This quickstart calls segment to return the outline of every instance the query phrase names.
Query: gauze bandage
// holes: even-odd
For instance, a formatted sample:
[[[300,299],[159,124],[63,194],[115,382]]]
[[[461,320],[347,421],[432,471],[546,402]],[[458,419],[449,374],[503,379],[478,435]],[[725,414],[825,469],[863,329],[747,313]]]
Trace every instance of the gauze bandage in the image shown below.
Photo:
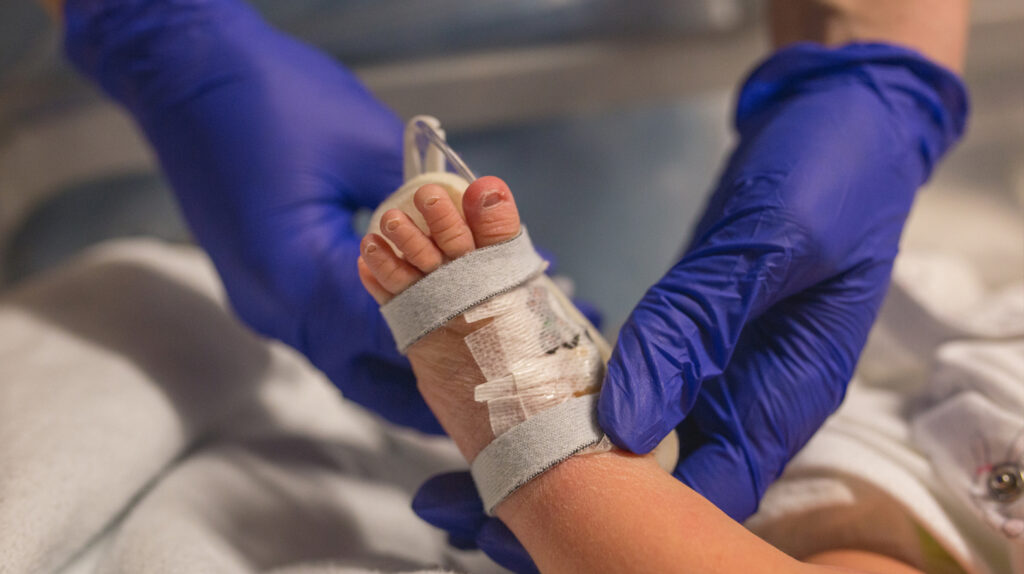
[[[560,293],[546,276],[539,276],[503,295],[495,297],[465,313],[464,318],[470,324],[487,321],[485,325],[466,336],[465,343],[487,381],[475,388],[475,401],[487,403],[492,429],[496,437],[528,419],[571,398],[597,393],[604,375],[604,364],[607,352],[603,342],[587,321],[567,312],[567,302],[559,297]]]
[[[546,470],[573,455],[588,450],[612,448],[596,421],[596,399],[611,350],[600,334],[545,274],[546,264],[537,254],[524,227],[520,234],[509,241],[470,252],[456,260],[446,263],[385,304],[381,310],[402,353],[427,334],[460,316],[475,329],[463,340],[485,381],[474,389],[474,399],[487,405],[491,428],[496,438],[475,457],[471,471],[488,513],[512,492]],[[461,196],[475,176],[445,143],[438,120],[420,115],[409,123],[406,133],[405,184],[378,208],[371,220],[371,230],[377,227],[384,212],[395,207],[407,213],[426,234],[430,232],[411,200],[416,190],[429,182],[443,186],[461,210]]]

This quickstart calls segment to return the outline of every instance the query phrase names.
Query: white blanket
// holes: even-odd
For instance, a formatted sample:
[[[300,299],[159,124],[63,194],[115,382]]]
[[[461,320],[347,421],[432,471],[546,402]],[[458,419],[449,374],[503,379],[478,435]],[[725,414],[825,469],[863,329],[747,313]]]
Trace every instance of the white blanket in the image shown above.
[[[446,569],[483,573],[503,571],[479,553],[450,549],[443,533],[418,520],[408,507],[413,491],[429,474],[466,466],[450,441],[396,429],[348,402],[295,352],[253,336],[226,311],[220,286],[206,258],[196,251],[145,241],[110,243],[72,264],[0,297],[0,573],[333,573]],[[841,546],[872,549],[900,557],[935,572],[1024,573],[1024,538],[998,532],[1010,517],[1024,517],[1024,502],[1002,508],[965,491],[979,476],[971,465],[998,462],[1024,416],[1024,287],[992,291],[963,259],[926,255],[900,259],[894,286],[846,402],[770,490],[749,527],[796,556]],[[1018,268],[1024,228],[1017,226],[990,243],[996,265]],[[966,228],[968,220],[984,227],[987,217],[967,217],[961,205],[951,217],[969,237],[984,235]],[[980,459],[967,434],[979,436],[995,457]]]
[[[771,543],[797,557],[837,548],[867,549],[897,558],[931,574],[1024,574],[1024,496],[1005,503],[994,500],[986,486],[990,471],[1005,462],[1024,468],[1024,280],[996,289],[987,289],[971,264],[955,255],[918,253],[903,255],[895,268],[893,285],[843,405],[790,464],[780,480],[767,490],[759,511],[746,525]]]
[[[195,573],[412,571],[437,568],[479,572],[503,572],[478,552],[451,550],[443,533],[420,521],[408,507],[416,486],[433,473],[466,466],[448,439],[430,438],[395,428],[342,399],[335,389],[295,352],[252,335],[228,313],[213,269],[198,251],[145,241],[110,243],[57,272],[39,278],[0,298],[0,573]]]

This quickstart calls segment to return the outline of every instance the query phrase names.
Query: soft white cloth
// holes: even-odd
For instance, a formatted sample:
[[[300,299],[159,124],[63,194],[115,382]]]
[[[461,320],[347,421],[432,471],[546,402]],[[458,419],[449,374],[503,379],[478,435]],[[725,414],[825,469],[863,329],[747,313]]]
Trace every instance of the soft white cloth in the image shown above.
[[[504,572],[478,552],[461,552],[448,547],[444,534],[419,520],[409,508],[412,493],[428,475],[466,466],[451,442],[396,429],[340,398],[336,390],[295,352],[252,335],[225,310],[220,286],[206,259],[197,251],[136,240],[106,245],[71,265],[0,297],[0,573],[241,573],[270,571],[291,574],[452,569],[477,572]]]
[[[412,492],[429,474],[466,466],[451,442],[396,429],[340,398],[333,387],[293,351],[253,336],[226,311],[218,281],[204,256],[193,250],[134,240],[106,245],[75,263],[0,297],[0,574],[59,572],[66,574],[180,572],[315,574],[442,568],[482,573],[503,571],[480,553],[451,550],[443,534],[418,520],[408,507]],[[1024,501],[1004,506],[976,494],[982,470],[1018,452],[1016,438],[1024,427],[1024,344],[1024,285],[990,292],[965,262],[940,255],[900,256],[894,286],[843,407],[791,464],[747,526],[797,557],[839,547],[871,549],[900,558],[933,573],[1024,574],[1024,536],[1013,537],[1015,519],[1024,518]]]
[[[993,500],[984,485],[990,470],[1002,461],[1024,466],[1024,282],[989,292],[968,263],[953,256],[923,253],[902,255],[894,272],[894,283],[844,404],[791,463],[781,479],[768,490],[758,513],[746,525],[773,544],[798,557],[837,548],[866,549],[893,556],[932,574],[963,572],[974,574],[1024,573],[1024,496],[1006,505]]]

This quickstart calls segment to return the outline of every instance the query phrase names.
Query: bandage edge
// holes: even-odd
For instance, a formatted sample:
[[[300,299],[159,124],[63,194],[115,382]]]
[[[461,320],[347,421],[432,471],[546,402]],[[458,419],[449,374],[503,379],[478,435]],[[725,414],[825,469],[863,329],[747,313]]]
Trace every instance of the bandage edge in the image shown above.
[[[431,277],[439,277],[438,272],[453,265],[472,266],[475,260],[498,249],[508,248],[509,244],[518,241],[524,242],[528,248],[528,254],[536,258],[537,265],[526,274],[518,276],[513,282],[496,290],[491,290],[488,294],[461,305],[455,310],[433,321],[431,326],[423,328],[412,336],[394,337],[399,351],[404,354],[412,345],[441,326],[469,310],[495,297],[509,292],[543,274],[550,264],[535,250],[525,224],[516,236],[504,241],[472,251],[457,259],[448,262],[414,283],[404,291],[380,307],[381,312],[393,335],[406,330],[400,327],[396,328],[396,320],[389,310],[398,308],[404,300],[423,296],[417,292],[424,290],[423,285],[431,281]]]
[[[602,441],[607,436],[597,423],[596,413],[598,394],[593,393],[570,399],[530,418],[497,437],[478,454],[471,465],[470,472],[484,505],[485,513],[490,516],[499,504],[520,488],[559,464]],[[555,438],[557,444],[565,445],[556,456],[540,461],[535,470],[529,470],[527,474],[509,481],[499,480],[503,476],[514,476],[518,473],[485,473],[485,467],[496,468],[494,461],[501,460],[495,454],[525,435],[538,429],[548,429],[547,436]],[[586,421],[582,424],[572,424],[574,419],[578,422],[582,418]],[[575,433],[575,440],[565,440],[565,434],[571,439]],[[528,447],[535,447],[537,443],[532,443]]]

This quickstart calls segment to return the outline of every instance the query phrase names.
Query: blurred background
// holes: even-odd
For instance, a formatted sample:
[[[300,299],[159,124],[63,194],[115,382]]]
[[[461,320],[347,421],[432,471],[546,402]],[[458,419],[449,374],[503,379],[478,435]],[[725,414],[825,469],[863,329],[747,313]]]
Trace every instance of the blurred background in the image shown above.
[[[254,3],[278,26],[320,47],[350,67],[404,119],[423,112],[440,118],[454,146],[478,174],[498,174],[510,183],[536,242],[556,256],[561,272],[575,280],[577,294],[597,304],[606,314],[606,330],[612,335],[646,289],[672,264],[688,238],[731,142],[731,108],[737,84],[768,49],[763,3],[755,0],[515,0],[484,2],[466,0],[261,0]],[[0,0],[0,287],[21,281],[106,238],[146,235],[178,242],[190,241],[173,200],[146,145],[125,115],[76,74],[62,58],[59,33],[31,0]],[[999,283],[1024,273],[1024,41],[1024,3],[1019,0],[974,0],[966,77],[974,106],[968,136],[933,178],[912,217],[929,225],[912,224],[904,245],[941,249],[952,246],[995,270],[987,279]],[[986,237],[1005,237],[1009,228],[1020,241],[994,249]],[[962,199],[972,202],[971,216],[985,224],[963,227]]]

